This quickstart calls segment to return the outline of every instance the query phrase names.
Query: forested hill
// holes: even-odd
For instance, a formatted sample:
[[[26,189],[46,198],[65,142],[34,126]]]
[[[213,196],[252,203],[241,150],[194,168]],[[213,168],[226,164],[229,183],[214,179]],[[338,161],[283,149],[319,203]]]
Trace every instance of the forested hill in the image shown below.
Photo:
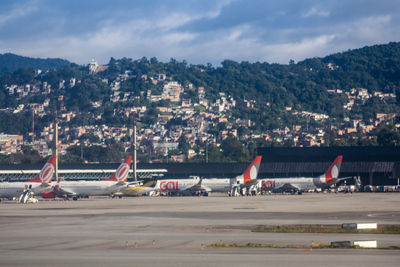
[[[358,88],[360,87],[372,90],[381,90],[388,86],[391,87],[398,87],[400,83],[400,42],[393,42],[388,44],[382,45],[367,46],[362,48],[334,54],[323,58],[319,58],[307,59],[297,64],[300,66],[305,66],[313,69],[314,75],[310,76],[314,81],[322,83],[325,87],[334,88],[346,88],[353,87]]]
[[[106,66],[72,64],[62,60],[35,60],[8,54],[0,56],[0,68],[21,68],[0,75],[0,133],[24,135],[29,141],[32,128],[32,111],[36,112],[34,134],[46,142],[50,140],[50,126],[57,113],[62,115],[58,117],[62,129],[59,136],[68,145],[79,137],[82,143],[70,146],[69,151],[79,159],[83,144],[115,145],[115,150],[105,149],[115,156],[105,157],[103,161],[120,159],[130,139],[123,131],[137,119],[140,123],[140,135],[146,136],[141,145],[143,154],[155,155],[155,150],[180,135],[179,146],[172,153],[183,155],[191,148],[200,155],[205,143],[210,146],[209,157],[215,161],[224,160],[250,160],[251,153],[240,147],[245,144],[249,151],[258,146],[400,145],[400,43],[388,43],[337,53],[321,58],[311,58],[296,63],[292,60],[286,64],[272,64],[265,62],[237,62],[227,59],[218,66],[189,63],[171,58],[168,62],[160,62],[154,57],[133,60],[129,58],[111,59]],[[101,155],[103,147],[94,145],[94,154]],[[236,133],[237,139],[228,138],[229,133]],[[33,70],[51,68],[40,73]],[[225,154],[222,158],[219,146]],[[86,133],[79,136],[82,128]],[[94,156],[90,161],[99,161]]]
[[[400,114],[400,43],[393,43],[371,46],[334,54],[326,57],[307,59],[297,63],[292,61],[288,64],[271,64],[264,62],[237,62],[230,60],[223,61],[220,66],[204,65],[194,65],[172,59],[168,62],[160,62],[154,57],[149,59],[145,57],[137,60],[127,58],[117,59],[111,58],[106,67],[94,74],[89,74],[88,67],[70,64],[58,70],[54,70],[35,77],[32,69],[18,70],[11,74],[0,76],[0,108],[15,107],[21,102],[7,91],[7,86],[13,84],[23,85],[38,82],[46,82],[51,85],[50,106],[54,108],[58,105],[64,105],[67,110],[72,110],[83,116],[89,112],[103,113],[107,110],[116,110],[123,106],[145,105],[149,107],[171,105],[168,101],[150,102],[147,93],[151,90],[152,95],[160,95],[165,82],[170,80],[177,81],[185,88],[183,98],[190,98],[193,103],[199,103],[199,98],[196,88],[205,87],[205,95],[209,103],[215,103],[222,92],[238,101],[252,101],[252,105],[238,105],[229,111],[230,116],[255,122],[254,130],[261,131],[299,124],[306,124],[310,122],[296,115],[306,111],[329,115],[329,123],[342,122],[345,118],[367,120],[376,118],[376,113],[389,113]],[[116,93],[110,89],[114,81],[119,83],[117,94],[127,94],[127,101],[111,101]],[[70,81],[71,77],[80,82],[73,86],[64,86],[58,90],[60,81]],[[101,123],[123,123],[123,119],[114,117],[105,117]],[[153,78],[160,74],[166,74],[167,81],[156,83]],[[62,60],[43,60],[58,66],[67,62]],[[26,58],[6,54],[0,58],[14,58],[30,61]],[[37,100],[37,98],[28,96],[23,99],[25,104]],[[65,103],[59,103],[56,99],[63,94]],[[103,103],[97,109],[92,106],[94,102]],[[18,66],[18,60],[8,66]],[[364,98],[361,94],[368,94]],[[121,79],[126,74],[127,78]]]
[[[7,72],[13,72],[23,67],[27,67],[29,68],[46,70],[51,69],[58,69],[66,65],[70,65],[69,61],[62,59],[53,59],[49,58],[45,59],[24,57],[10,53],[6,53],[4,54],[0,54],[0,74]]]
[[[219,97],[218,93],[223,92],[237,99],[256,100],[256,106],[260,107],[260,111],[256,115],[252,110],[247,114],[245,109],[240,111],[242,117],[260,121],[264,118],[282,117],[280,111],[285,107],[290,107],[294,110],[315,112],[327,114],[333,118],[339,118],[355,116],[366,119],[378,112],[397,112],[400,96],[400,43],[390,43],[383,45],[377,45],[335,54],[322,58],[313,58],[296,63],[292,61],[288,64],[279,64],[239,62],[224,60],[218,68],[211,65],[192,65],[172,59],[167,63],[158,62],[157,58],[133,60],[125,58],[118,60],[111,59],[105,72],[99,73],[102,77],[110,79],[127,70],[132,71],[136,78],[130,79],[122,84],[122,90],[130,91],[134,89],[136,96],[142,91],[156,87],[149,83],[145,83],[141,77],[145,73],[149,78],[158,73],[163,73],[184,85],[191,83],[196,86],[205,86],[207,98],[213,101]],[[381,101],[375,98],[371,98],[365,102],[359,104],[351,113],[343,108],[349,98],[344,94],[333,94],[327,90],[340,90],[347,92],[354,88],[366,88],[370,94],[378,91],[384,93],[393,93],[398,96],[397,103]],[[268,124],[261,128],[269,128]],[[269,108],[264,108],[267,103]]]

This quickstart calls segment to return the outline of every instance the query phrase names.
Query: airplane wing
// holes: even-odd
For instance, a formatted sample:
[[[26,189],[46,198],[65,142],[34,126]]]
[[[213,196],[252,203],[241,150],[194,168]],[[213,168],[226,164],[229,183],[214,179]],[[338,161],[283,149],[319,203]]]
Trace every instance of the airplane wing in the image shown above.
[[[70,190],[63,189],[63,188],[58,185],[57,185],[53,187],[53,192],[55,196],[62,197],[72,197],[77,195],[76,193]]]
[[[47,183],[41,183],[40,185],[32,189],[32,192],[35,194],[40,194],[45,191],[50,189],[51,188],[51,184]]]
[[[189,191],[193,193],[202,192],[206,192],[208,193],[212,191],[212,189],[206,186],[205,186],[202,184],[203,178],[199,178],[199,182],[193,186],[191,187],[186,189],[185,191]]]
[[[337,178],[337,181],[340,181],[350,179],[355,177],[344,177],[342,178]]]
[[[128,188],[129,187],[134,186],[138,186],[143,185],[144,180],[137,180],[139,181],[134,181],[127,183]]]
[[[246,187],[251,187],[249,186],[255,185],[260,181],[256,179],[253,179],[249,181],[244,184]]]
[[[279,192],[296,192],[301,191],[300,187],[297,186],[289,183],[284,184],[282,187],[275,189],[274,190],[274,191]]]
[[[355,177],[344,177],[342,178],[338,178],[332,179],[328,185],[331,186],[329,185],[333,185],[339,183],[341,181],[354,178]]]
[[[146,191],[146,190],[150,192],[152,190],[154,190],[154,186],[156,183],[155,179],[150,181],[143,184],[143,181],[133,182],[128,184],[126,189],[123,192],[124,195],[134,195],[139,192],[143,190]]]

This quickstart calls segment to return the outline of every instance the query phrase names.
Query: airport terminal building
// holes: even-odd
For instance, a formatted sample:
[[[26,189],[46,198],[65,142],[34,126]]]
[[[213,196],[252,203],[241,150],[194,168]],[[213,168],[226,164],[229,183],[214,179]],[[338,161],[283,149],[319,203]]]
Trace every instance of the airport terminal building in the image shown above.
[[[337,156],[342,155],[343,159],[340,172],[340,177],[359,177],[363,185],[398,185],[400,176],[400,147],[307,147],[305,148],[259,148],[258,153],[263,156],[263,162],[260,176],[283,177],[313,176],[317,176],[325,172],[329,166]]]
[[[258,148],[258,154],[263,156],[258,178],[299,177],[315,177],[325,172],[336,157],[342,154],[343,160],[341,168],[340,177],[359,177],[363,185],[398,185],[400,176],[400,148],[392,147],[313,147],[299,148]],[[174,178],[178,179],[193,176],[208,178],[229,178],[241,174],[250,163],[138,163],[137,168],[138,179],[142,180],[151,179]],[[118,167],[119,163],[105,163],[103,164],[60,164],[59,169],[59,178],[67,180],[74,180],[87,179],[100,180],[110,177]],[[0,181],[20,181],[30,179],[41,170],[42,165],[35,166],[29,165],[18,165],[0,166]],[[133,180],[133,173],[131,169],[130,180]]]
[[[273,148],[258,148],[258,155],[262,155],[262,161],[259,172],[259,178],[311,177],[315,177],[324,173],[337,156],[342,155],[343,159],[341,167],[340,177],[359,177],[361,181],[362,185],[398,185],[400,177],[400,147],[337,147]],[[192,163],[173,163],[169,164],[139,164],[139,169],[141,165],[146,168],[150,168],[150,165],[155,169],[159,168],[168,170],[163,176],[167,178],[183,178],[191,175],[195,175],[208,178],[215,177],[233,177],[242,173],[247,167],[249,163],[210,163],[206,164]]]

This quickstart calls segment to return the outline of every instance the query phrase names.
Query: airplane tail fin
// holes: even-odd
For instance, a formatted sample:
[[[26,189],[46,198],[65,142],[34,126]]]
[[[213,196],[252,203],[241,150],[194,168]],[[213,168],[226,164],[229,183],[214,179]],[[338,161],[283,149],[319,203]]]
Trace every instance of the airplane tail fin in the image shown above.
[[[128,156],[124,161],[118,168],[114,174],[109,178],[104,181],[126,182],[128,177],[129,172],[132,159],[132,156]]]
[[[28,181],[28,182],[47,183],[51,183],[52,178],[55,171],[56,156],[54,154],[47,162],[41,170],[39,174],[33,179]]]
[[[328,184],[332,182],[330,181],[337,179],[339,176],[340,169],[343,157],[341,154],[340,156],[338,156],[325,173],[325,182]]]
[[[245,184],[253,180],[257,179],[258,174],[260,165],[262,158],[262,156],[257,156],[253,161],[248,167],[242,175],[243,177],[243,181]]]

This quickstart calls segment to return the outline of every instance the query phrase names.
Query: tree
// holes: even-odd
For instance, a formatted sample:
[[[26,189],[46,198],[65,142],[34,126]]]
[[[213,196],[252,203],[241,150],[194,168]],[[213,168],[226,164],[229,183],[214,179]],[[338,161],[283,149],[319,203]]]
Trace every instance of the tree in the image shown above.
[[[211,162],[221,162],[222,160],[222,153],[219,148],[215,146],[212,146],[208,148],[208,161]]]
[[[23,146],[22,149],[24,155],[23,162],[23,163],[27,163],[31,164],[33,163],[37,163],[41,161],[41,158],[38,152],[37,151],[32,149],[32,147],[27,146]]]
[[[395,127],[385,126],[379,131],[379,132],[377,135],[377,141],[379,146],[400,146],[400,135],[397,130],[393,128]]]
[[[186,139],[184,135],[182,134],[178,141],[179,142],[178,147],[178,149],[184,153],[188,153],[187,152],[190,148],[190,146]]]
[[[223,152],[223,155],[227,161],[235,161],[237,162],[246,161],[248,157],[248,153],[245,149],[243,145],[239,140],[232,136],[230,136],[224,140],[221,144],[221,148]]]

